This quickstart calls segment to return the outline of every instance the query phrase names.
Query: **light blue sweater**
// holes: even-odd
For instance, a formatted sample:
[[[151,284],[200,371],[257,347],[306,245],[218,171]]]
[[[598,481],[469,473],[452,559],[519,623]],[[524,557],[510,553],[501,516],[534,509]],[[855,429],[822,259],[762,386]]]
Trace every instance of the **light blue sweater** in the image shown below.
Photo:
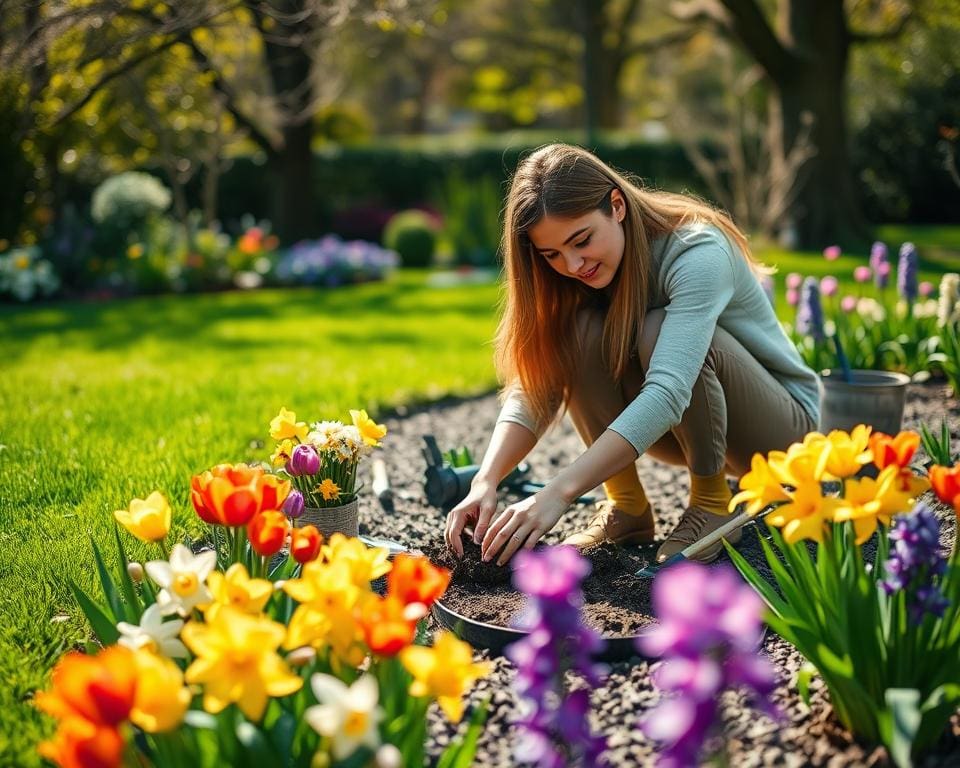
[[[626,439],[641,454],[677,424],[690,403],[692,389],[704,363],[716,325],[726,330],[783,385],[816,424],[819,420],[820,378],[804,364],[779,322],[757,278],[744,257],[719,229],[710,225],[688,225],[652,242],[652,268],[656,278],[649,308],[664,307],[665,315],[641,392],[608,427]],[[518,423],[537,434],[523,391],[514,389],[505,402],[497,420]]]

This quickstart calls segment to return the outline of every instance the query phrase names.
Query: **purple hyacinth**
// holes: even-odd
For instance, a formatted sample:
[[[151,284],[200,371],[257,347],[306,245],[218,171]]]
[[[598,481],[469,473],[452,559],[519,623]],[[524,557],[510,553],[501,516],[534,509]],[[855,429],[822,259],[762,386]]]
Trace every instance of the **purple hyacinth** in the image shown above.
[[[882,242],[878,241],[873,244],[871,249],[870,260],[870,266],[873,272],[875,283],[878,289],[882,289],[886,288],[890,269],[888,261],[888,251],[887,246]]]
[[[761,636],[762,600],[727,566],[710,569],[692,561],[670,567],[656,578],[653,588],[653,606],[659,621],[655,628],[638,639],[637,648],[645,654],[664,659],[654,667],[653,677],[658,688],[675,695],[666,699],[647,715],[641,726],[645,734],[663,745],[658,765],[676,767],[698,765],[697,757],[716,720],[720,693],[727,688],[744,687],[750,691],[763,711],[775,718],[780,717],[769,698],[775,686],[774,668],[756,652]]]
[[[914,301],[918,294],[918,256],[916,248],[912,242],[904,242],[900,249],[899,254],[897,285],[900,295],[909,302]]]
[[[293,450],[292,455],[288,463],[286,468],[289,474],[296,476],[307,475],[314,475],[319,471],[320,461],[319,456],[316,450],[312,445],[306,444],[299,444]]]
[[[517,667],[515,687],[523,702],[525,714],[517,723],[519,732],[513,757],[520,763],[559,768],[569,765],[600,766],[606,740],[590,733],[586,715],[589,709],[589,689],[580,689],[567,693],[564,684],[565,672],[572,671],[579,674],[593,687],[601,685],[606,669],[592,662],[591,655],[602,649],[603,641],[595,631],[583,626],[581,612],[583,601],[581,582],[590,572],[590,564],[573,546],[558,546],[536,551],[523,551],[514,558],[513,585],[528,596],[527,609],[520,625],[529,631],[527,636],[507,647],[506,655]]]
[[[939,538],[939,523],[934,513],[926,504],[921,503],[916,505],[912,514],[896,517],[888,536],[891,546],[885,565],[886,577],[880,584],[888,595],[906,590],[908,611],[913,622],[919,623],[926,612],[941,617],[948,603],[940,590],[938,580],[946,572],[947,564],[940,551]]]
[[[817,342],[823,341],[825,337],[823,312],[820,297],[820,289],[818,280],[813,277],[809,277],[804,280],[797,312],[796,325],[796,331],[802,335],[809,335]]]

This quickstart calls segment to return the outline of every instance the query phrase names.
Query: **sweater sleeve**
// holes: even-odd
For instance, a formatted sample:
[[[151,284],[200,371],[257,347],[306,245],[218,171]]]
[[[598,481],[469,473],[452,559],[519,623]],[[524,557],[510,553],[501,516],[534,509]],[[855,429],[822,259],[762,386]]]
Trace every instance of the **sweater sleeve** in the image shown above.
[[[659,280],[666,298],[665,315],[639,395],[631,402],[609,427],[630,442],[641,455],[664,434],[678,424],[691,399],[693,387],[704,363],[719,317],[734,295],[736,274],[732,260],[737,257],[721,232],[703,228],[680,240],[664,254],[659,273]]]
[[[518,385],[514,385],[509,391],[495,423],[510,422],[518,424],[526,428],[539,439],[543,434],[536,429],[534,419],[531,414],[526,394]]]

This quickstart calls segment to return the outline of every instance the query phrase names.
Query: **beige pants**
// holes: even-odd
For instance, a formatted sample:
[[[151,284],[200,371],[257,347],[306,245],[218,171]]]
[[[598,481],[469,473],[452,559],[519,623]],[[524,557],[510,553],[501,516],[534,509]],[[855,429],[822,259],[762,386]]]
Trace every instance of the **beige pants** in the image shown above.
[[[699,377],[694,384],[691,401],[680,422],[649,448],[648,455],[667,463],[686,466],[695,475],[713,475],[723,470],[738,477],[748,472],[753,454],[783,449],[817,427],[802,407],[776,379],[729,332],[717,327]],[[638,356],[631,359],[628,369],[619,381],[613,378],[602,357],[603,313],[597,310],[583,310],[578,318],[578,334],[583,357],[572,388],[568,410],[575,427],[586,444],[591,445],[640,392],[665,314],[663,308],[647,312],[638,346]]]

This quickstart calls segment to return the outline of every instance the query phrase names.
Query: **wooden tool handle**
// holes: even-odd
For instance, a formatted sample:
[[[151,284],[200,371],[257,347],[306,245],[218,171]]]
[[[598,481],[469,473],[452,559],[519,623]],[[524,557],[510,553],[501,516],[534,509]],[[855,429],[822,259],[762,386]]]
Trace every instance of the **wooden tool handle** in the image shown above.
[[[703,550],[709,548],[721,539],[749,522],[753,518],[745,512],[741,512],[723,525],[706,536],[687,546],[681,553],[684,558],[690,559]]]

